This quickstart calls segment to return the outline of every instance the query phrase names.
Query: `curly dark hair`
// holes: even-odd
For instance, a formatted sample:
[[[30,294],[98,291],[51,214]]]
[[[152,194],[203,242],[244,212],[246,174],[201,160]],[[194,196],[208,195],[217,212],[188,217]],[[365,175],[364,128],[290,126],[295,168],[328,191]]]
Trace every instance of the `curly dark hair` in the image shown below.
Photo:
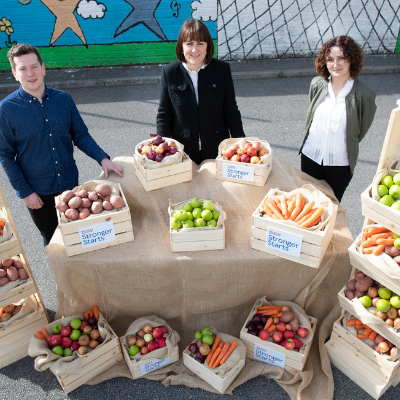
[[[363,64],[364,51],[351,37],[347,36],[340,36],[332,38],[325,43],[317,55],[315,60],[315,64],[316,72],[321,76],[327,81],[328,81],[330,74],[327,67],[326,63],[332,47],[338,46],[342,49],[344,57],[350,64],[350,75],[353,79],[360,74]]]

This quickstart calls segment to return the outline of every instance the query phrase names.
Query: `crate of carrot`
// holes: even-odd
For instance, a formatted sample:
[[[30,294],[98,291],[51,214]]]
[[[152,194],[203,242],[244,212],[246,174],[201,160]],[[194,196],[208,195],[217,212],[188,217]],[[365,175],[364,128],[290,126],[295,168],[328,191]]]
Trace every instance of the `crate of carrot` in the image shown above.
[[[268,362],[268,357],[262,357],[263,353],[268,354],[268,348],[282,354],[285,359],[285,367],[289,367],[302,372],[308,356],[311,346],[316,327],[317,320],[307,315],[301,307],[296,304],[291,302],[281,301],[268,302],[264,296],[256,301],[240,333],[240,337],[246,348],[246,353],[249,358],[261,361]],[[256,351],[259,356],[255,356]]]
[[[208,352],[202,359],[198,343],[196,341],[190,344],[183,352],[183,363],[187,368],[221,393],[223,394],[239,374],[245,365],[246,349],[242,341],[224,333],[218,333],[215,338],[211,346],[209,346]]]
[[[308,184],[291,192],[284,192],[277,189],[271,189],[252,215],[251,242],[252,248],[297,262],[317,269],[321,262],[332,237],[338,207],[326,196],[311,185]],[[293,254],[290,247],[277,244],[275,248],[266,247],[266,243],[271,243],[269,229],[301,237],[301,248],[299,256]]]

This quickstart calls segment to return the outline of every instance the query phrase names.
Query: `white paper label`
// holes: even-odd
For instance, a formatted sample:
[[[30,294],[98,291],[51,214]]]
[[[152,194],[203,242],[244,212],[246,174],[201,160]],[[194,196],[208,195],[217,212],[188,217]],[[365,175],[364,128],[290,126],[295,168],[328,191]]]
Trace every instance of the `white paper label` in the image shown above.
[[[254,168],[240,165],[235,165],[224,163],[223,166],[223,177],[226,178],[235,179],[241,181],[245,181],[254,182]]]
[[[284,354],[271,349],[260,345],[256,343],[254,346],[254,358],[259,361],[273,365],[278,367],[284,369],[286,360],[286,355]]]
[[[268,227],[267,234],[266,247],[272,250],[278,251],[298,258],[300,257],[302,242],[303,237],[296,235],[283,231]]]
[[[170,358],[171,357],[168,357],[164,359],[157,359],[149,360],[149,361],[145,363],[140,365],[140,369],[141,375],[143,375],[152,371],[158,369],[171,363]]]
[[[79,232],[81,240],[82,247],[85,248],[114,241],[116,240],[113,221],[111,220],[106,222],[97,224],[79,229]]]

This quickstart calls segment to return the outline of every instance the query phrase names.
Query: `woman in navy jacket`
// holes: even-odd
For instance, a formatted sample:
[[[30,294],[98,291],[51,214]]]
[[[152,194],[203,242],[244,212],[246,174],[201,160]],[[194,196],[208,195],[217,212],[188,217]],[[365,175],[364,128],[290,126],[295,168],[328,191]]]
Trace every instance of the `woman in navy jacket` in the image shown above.
[[[214,46],[210,33],[203,22],[194,19],[185,21],[180,31],[176,46],[176,52],[178,60],[164,67],[162,72],[160,101],[157,117],[157,135],[172,137],[184,145],[184,151],[198,164],[207,159],[216,158],[221,141],[230,137],[244,137],[241,116],[236,103],[234,88],[229,64],[213,58]]]

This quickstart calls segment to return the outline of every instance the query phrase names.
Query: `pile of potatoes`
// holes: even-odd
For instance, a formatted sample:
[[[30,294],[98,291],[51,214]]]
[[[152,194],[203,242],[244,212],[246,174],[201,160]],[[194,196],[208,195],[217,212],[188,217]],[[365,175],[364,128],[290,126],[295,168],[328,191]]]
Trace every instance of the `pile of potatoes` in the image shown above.
[[[22,305],[18,305],[10,304],[1,309],[0,314],[0,322],[5,322],[12,318],[15,315],[21,311],[22,307]]]
[[[20,257],[16,256],[7,259],[0,262],[0,286],[4,286],[11,281],[15,281],[18,279],[24,280],[29,278],[28,272],[24,269],[24,265]]]
[[[124,207],[124,201],[122,197],[117,195],[111,195],[112,191],[111,187],[106,184],[98,184],[94,191],[81,190],[76,193],[70,190],[64,192],[59,196],[59,200],[56,204],[56,208],[60,213],[64,213],[66,218],[72,220],[77,220],[78,218],[82,220],[86,218],[91,214],[100,214],[103,210],[110,211],[114,209],[120,209]]]

